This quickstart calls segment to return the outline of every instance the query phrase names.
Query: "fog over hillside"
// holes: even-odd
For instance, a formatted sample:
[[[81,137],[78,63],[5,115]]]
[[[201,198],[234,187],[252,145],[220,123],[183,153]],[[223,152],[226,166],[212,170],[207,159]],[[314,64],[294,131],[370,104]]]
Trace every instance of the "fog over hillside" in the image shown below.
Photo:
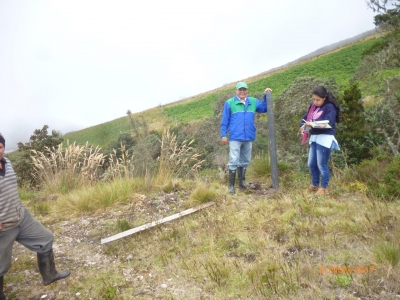
[[[48,134],[51,134],[52,130],[56,130],[58,132],[62,135],[71,132],[86,128],[84,126],[77,124],[72,123],[67,121],[54,118],[50,116],[44,120],[34,116],[29,116],[28,122],[24,121],[24,118],[22,117],[18,125],[12,124],[7,128],[9,133],[10,132],[16,133],[11,136],[5,136],[6,144],[6,153],[14,151],[18,149],[18,142],[28,143],[35,129],[42,129],[44,125],[49,125]]]
[[[269,70],[260,74],[260,75],[269,73],[269,72],[281,69],[282,68],[290,66],[306,60],[323,54],[339,48],[344,46],[349,45],[360,40],[376,34],[378,33],[378,29],[373,29],[371,30],[370,30],[355,36],[351,38],[346,39],[329,45],[318,49],[314,51],[295,60],[283,65]]]
[[[41,118],[34,115],[29,115],[29,108],[24,111],[28,114],[24,117],[24,112],[21,112],[21,122],[17,125],[13,125],[9,126],[7,131],[16,133],[12,136],[5,136],[6,142],[6,152],[11,152],[18,149],[18,142],[26,143],[29,142],[30,137],[35,129],[42,129],[44,125],[48,125],[49,127],[48,131],[50,135],[52,130],[55,130],[62,135],[75,131],[87,128],[85,125],[77,124],[64,120],[57,119],[50,116],[46,117],[46,119]],[[260,74],[260,75],[292,65],[311,58],[328,52],[341,47],[355,42],[371,35],[376,34],[376,30],[373,29],[348,39],[343,40],[321,48],[286,64],[269,70]]]

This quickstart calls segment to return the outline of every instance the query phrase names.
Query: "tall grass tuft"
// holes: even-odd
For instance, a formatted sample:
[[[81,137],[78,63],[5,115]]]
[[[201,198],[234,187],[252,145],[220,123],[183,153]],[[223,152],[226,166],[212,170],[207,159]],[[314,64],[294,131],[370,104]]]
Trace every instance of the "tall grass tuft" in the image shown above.
[[[190,204],[193,205],[198,205],[209,202],[210,201],[215,201],[218,195],[217,191],[213,189],[212,189],[204,183],[199,183],[196,188],[192,193],[190,196]]]
[[[225,284],[228,280],[230,278],[231,272],[229,265],[224,259],[215,257],[215,256],[211,254],[203,260],[200,264],[205,270],[209,278],[219,286],[221,286]]]
[[[400,259],[400,245],[392,242],[385,242],[383,243],[377,244],[374,249],[374,253],[378,263],[388,262],[394,267],[399,263]]]
[[[80,146],[74,143],[70,146],[67,142],[67,146],[64,151],[62,143],[56,148],[54,147],[50,148],[46,147],[44,152],[33,150],[31,156],[34,166],[35,171],[33,175],[37,178],[41,186],[51,193],[58,193],[65,194],[74,189],[91,183],[97,181],[99,177],[100,166],[103,164],[104,158],[98,147],[94,148],[86,143],[86,146]]]
[[[40,202],[33,205],[33,211],[38,215],[45,215],[49,214],[50,210],[49,204],[46,202]]]
[[[186,179],[197,173],[204,161],[200,159],[200,154],[194,153],[194,149],[191,145],[193,141],[185,141],[179,146],[176,139],[176,135],[172,134],[166,128],[163,133],[161,144],[161,153],[158,159],[159,166],[156,176],[156,184],[162,184],[171,180],[174,178],[181,178]]]
[[[123,232],[128,230],[132,228],[129,222],[130,221],[128,221],[124,219],[122,220],[118,219],[116,224],[117,232]]]
[[[71,215],[79,213],[91,213],[115,205],[128,203],[135,191],[141,191],[142,181],[138,183],[136,180],[122,178],[120,179],[116,179],[110,182],[100,182],[95,185],[80,189],[77,189],[59,198],[54,209],[57,214],[64,215]]]
[[[260,177],[267,176],[271,174],[271,165],[269,153],[268,151],[264,152],[265,151],[260,151],[259,153],[255,155],[249,169],[250,173],[255,177]]]
[[[126,178],[126,179],[134,177],[134,167],[132,159],[132,155],[130,155],[125,145],[121,143],[121,157],[117,157],[117,152],[114,148],[110,155],[109,160],[109,167],[103,175],[103,179],[108,180],[119,178]]]

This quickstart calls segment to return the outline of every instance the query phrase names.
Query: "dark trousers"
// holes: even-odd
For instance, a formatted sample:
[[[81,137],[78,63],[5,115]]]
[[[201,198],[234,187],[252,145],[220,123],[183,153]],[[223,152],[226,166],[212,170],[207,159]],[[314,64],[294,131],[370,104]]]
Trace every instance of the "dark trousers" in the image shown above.
[[[18,226],[6,231],[0,231],[0,276],[4,276],[11,267],[13,243],[16,241],[30,250],[38,253],[42,253],[50,251],[53,245],[54,235],[48,230],[38,221],[34,219],[28,210],[24,207],[25,213],[24,219]]]

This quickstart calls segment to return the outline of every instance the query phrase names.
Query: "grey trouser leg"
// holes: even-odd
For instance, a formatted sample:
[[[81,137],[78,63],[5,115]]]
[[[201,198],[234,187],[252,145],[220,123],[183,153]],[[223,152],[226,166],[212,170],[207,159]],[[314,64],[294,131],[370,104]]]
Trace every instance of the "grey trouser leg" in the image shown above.
[[[18,242],[30,250],[38,253],[42,253],[50,251],[53,245],[54,235],[48,230],[38,221],[32,217],[28,210],[24,207],[25,215],[20,225],[6,231],[0,231],[0,276],[4,276],[11,266],[12,252],[14,241]]]
[[[246,167],[249,165],[251,158],[252,146],[252,142],[250,141],[243,142],[239,141],[230,141],[229,144],[229,161],[227,165],[230,170],[236,170],[237,167]]]

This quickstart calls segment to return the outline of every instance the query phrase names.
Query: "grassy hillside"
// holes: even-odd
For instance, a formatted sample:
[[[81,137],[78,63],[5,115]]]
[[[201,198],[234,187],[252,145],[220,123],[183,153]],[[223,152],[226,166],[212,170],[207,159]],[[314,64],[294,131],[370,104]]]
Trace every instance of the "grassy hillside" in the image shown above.
[[[267,75],[263,78],[249,83],[249,87],[250,93],[262,93],[267,86],[273,88],[273,95],[277,96],[297,78],[300,77],[312,76],[322,78],[335,78],[338,85],[345,85],[354,73],[360,62],[363,50],[371,46],[376,41],[372,40],[361,42],[340,50],[326,55],[322,55],[304,63],[299,64],[271,75]],[[213,93],[201,99],[165,109],[165,113],[170,117],[180,121],[187,121],[193,119],[199,119],[213,115],[213,109],[212,105],[217,99],[217,93]],[[233,96],[234,92],[231,88],[220,92],[227,92],[231,90]]]
[[[14,249],[12,266],[5,278],[4,289],[8,299],[210,299],[214,300],[255,299],[396,299],[400,294],[400,217],[400,189],[399,182],[400,156],[385,154],[384,146],[375,148],[377,156],[358,165],[337,164],[345,151],[336,151],[332,158],[329,195],[320,196],[304,191],[310,183],[310,177],[301,166],[297,167],[284,163],[292,158],[299,162],[303,157],[291,143],[290,131],[297,134],[298,125],[280,136],[289,142],[284,145],[286,160],[279,164],[279,188],[271,188],[271,162],[267,152],[255,153],[245,177],[250,188],[230,194],[227,185],[227,173],[221,168],[202,168],[203,159],[200,153],[212,153],[218,146],[220,166],[226,162],[228,146],[220,146],[218,132],[219,117],[201,120],[213,113],[213,104],[234,91],[233,83],[225,87],[174,103],[98,125],[66,136],[72,142],[97,144],[104,148],[122,132],[130,130],[130,122],[147,120],[149,131],[160,131],[163,127],[174,126],[172,133],[165,130],[161,137],[153,133],[137,140],[130,153],[121,149],[121,155],[109,154],[107,168],[98,162],[106,157],[85,147],[71,146],[65,151],[60,148],[50,156],[36,155],[34,160],[40,189],[29,186],[19,190],[21,200],[31,213],[55,235],[54,249],[58,271],[71,269],[71,277],[48,286],[41,286],[35,255],[16,242]],[[310,100],[307,91],[317,84],[330,84],[330,80],[313,78],[309,81],[303,76],[334,77],[339,85],[345,84],[359,64],[363,47],[368,47],[371,41],[364,41],[291,67],[246,79],[253,93],[260,93],[267,86],[273,87],[275,96],[280,95],[276,102],[277,122],[288,110],[279,109],[279,105],[292,108],[303,100],[306,105]],[[161,219],[212,201],[212,206],[161,224]],[[149,223],[156,226],[104,244],[106,238]],[[384,128],[384,119],[400,121],[400,115],[380,114],[380,110],[371,110],[378,121],[377,127]],[[389,83],[394,91],[400,91],[400,76]],[[394,105],[383,112],[399,113],[399,107]],[[181,142],[187,136],[196,136],[195,143]],[[388,100],[399,100],[400,94],[392,93]],[[387,75],[400,74],[398,70],[386,71]],[[282,92],[291,83],[290,93]],[[291,90],[298,82],[296,93]],[[306,154],[307,148],[302,147],[301,152]],[[137,136],[141,137],[140,127]]]
[[[279,70],[275,70],[270,73],[263,74],[248,79],[250,94],[262,93],[266,86],[273,88],[273,96],[277,96],[297,78],[300,77],[311,76],[323,78],[335,78],[338,85],[345,85],[354,73],[360,62],[362,51],[372,45],[375,41],[374,38],[358,42],[353,44],[295,65]],[[165,106],[156,108],[135,114],[133,116],[143,115],[148,123],[151,129],[160,131],[163,127],[176,122],[186,122],[194,120],[199,120],[212,115],[214,111],[213,105],[217,100],[219,94],[232,92],[234,94],[233,84],[213,91],[205,92],[204,94],[179,101]],[[65,135],[65,139],[71,142],[75,141],[79,144],[85,144],[88,140],[89,144],[105,148],[112,140],[116,140],[119,134],[125,132],[129,132],[130,128],[128,117],[122,117],[118,119]]]
[[[109,144],[113,140],[117,140],[118,135],[122,133],[129,132],[131,128],[128,116],[126,116],[114,120],[74,132],[66,134],[64,137],[64,144],[68,140],[70,144],[74,142],[80,145],[85,145],[87,141],[90,145],[97,146],[103,149],[107,149]],[[133,114],[133,118],[144,116],[143,117],[149,125],[149,131],[154,130],[159,131],[165,126],[171,123],[171,121],[164,113],[162,108],[158,107],[146,111],[142,113]]]
[[[121,132],[128,132],[130,127],[128,117],[122,117],[115,120],[74,132],[66,134],[64,138],[70,142],[70,144],[74,142],[78,144],[83,145],[87,142],[92,145],[99,146],[104,149],[108,144],[108,142],[114,139]]]

